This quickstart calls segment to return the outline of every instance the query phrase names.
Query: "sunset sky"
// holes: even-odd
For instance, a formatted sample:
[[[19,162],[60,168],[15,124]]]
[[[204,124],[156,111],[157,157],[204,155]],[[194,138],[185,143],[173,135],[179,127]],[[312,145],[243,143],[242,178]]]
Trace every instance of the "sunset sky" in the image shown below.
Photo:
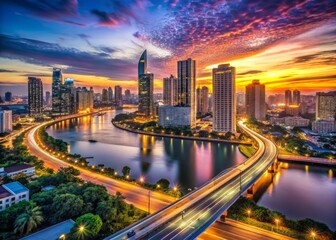
[[[81,1],[73,0],[2,0],[0,7],[0,95],[7,91],[12,91],[14,95],[27,95],[27,76],[42,77],[45,90],[50,90],[52,67],[62,67],[64,71],[63,77],[74,77],[76,86],[93,86],[97,92],[103,87],[122,85],[125,90],[137,91],[137,63],[142,51],[148,49],[148,70],[155,75],[155,92],[162,91],[162,78],[176,73],[176,61],[191,58],[196,59],[197,71],[197,85],[211,87],[211,69],[221,63],[229,63],[237,68],[237,91],[242,91],[245,85],[255,78],[266,84],[267,92],[280,92],[286,89],[298,89],[307,93],[332,90],[336,90],[336,0],[288,0],[284,1],[244,0],[239,1],[199,0],[130,0],[126,1],[108,0]]]

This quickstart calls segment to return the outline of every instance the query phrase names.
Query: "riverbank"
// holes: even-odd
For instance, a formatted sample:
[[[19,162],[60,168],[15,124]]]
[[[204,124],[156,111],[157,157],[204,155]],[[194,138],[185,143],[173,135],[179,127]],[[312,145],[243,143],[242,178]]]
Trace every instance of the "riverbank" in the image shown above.
[[[295,163],[303,164],[308,165],[312,165],[329,167],[336,168],[336,160],[320,158],[308,157],[302,156],[284,155],[279,155],[278,158],[278,160],[282,162]]]
[[[247,142],[243,142],[234,140],[228,140],[218,139],[199,137],[184,136],[178,135],[161,133],[157,133],[132,129],[122,126],[119,124],[113,121],[112,122],[112,123],[116,128],[130,132],[138,134],[160,137],[171,138],[181,139],[188,140],[203,141],[207,142],[226,143],[238,145],[244,145],[251,146],[252,144]]]

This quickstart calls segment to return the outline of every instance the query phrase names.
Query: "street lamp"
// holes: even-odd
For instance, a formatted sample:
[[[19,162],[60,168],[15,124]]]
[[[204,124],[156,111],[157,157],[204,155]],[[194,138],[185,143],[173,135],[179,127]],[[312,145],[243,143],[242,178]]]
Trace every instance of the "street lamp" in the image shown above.
[[[277,229],[278,231],[279,222],[280,220],[279,219],[275,219],[275,221]]]
[[[247,213],[249,218],[250,218],[251,210],[249,209],[248,208]]]
[[[144,178],[142,177],[140,177],[140,182],[143,183],[144,182]]]
[[[84,231],[85,227],[83,225],[79,227],[79,231],[82,232]]]
[[[313,230],[311,233],[312,238],[315,239],[316,234]]]
[[[157,188],[160,188],[160,184],[157,184]]]

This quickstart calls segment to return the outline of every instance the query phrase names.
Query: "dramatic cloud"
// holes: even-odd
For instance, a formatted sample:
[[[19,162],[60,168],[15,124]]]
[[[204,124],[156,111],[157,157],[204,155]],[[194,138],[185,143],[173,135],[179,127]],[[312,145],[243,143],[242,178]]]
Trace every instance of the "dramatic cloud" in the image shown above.
[[[97,17],[99,22],[98,23],[99,26],[102,26],[115,27],[121,24],[126,24],[130,25],[131,24],[131,20],[134,20],[139,21],[140,19],[137,14],[133,7],[137,7],[141,6],[141,2],[139,1],[121,1],[115,0],[110,2],[111,6],[111,12],[103,11],[104,10],[92,9],[91,14]]]
[[[313,28],[325,21],[334,17],[336,12],[336,4],[334,0],[316,0],[270,1],[254,0],[232,1],[197,1],[181,0],[166,2],[167,14],[162,17],[161,21],[158,21],[153,25],[146,24],[137,35],[145,36],[149,41],[158,46],[172,51],[174,56],[183,57],[190,56],[199,60],[200,66],[218,61],[218,59],[232,59],[247,56],[261,51],[280,41]]]
[[[33,14],[31,15],[41,18],[49,20],[58,21],[66,23],[73,24],[80,26],[85,26],[85,24],[79,23],[71,20],[68,18],[73,18],[78,17],[77,8],[78,8],[78,4],[77,0],[54,0],[50,1],[40,0],[33,0],[29,1],[23,0],[3,0],[2,2],[7,4],[14,5],[18,6],[27,10]]]
[[[263,72],[265,71],[257,70],[251,70],[241,73],[236,74],[238,75],[247,75],[258,74]]]
[[[128,80],[133,79],[136,74],[136,65],[127,61],[118,59],[114,59],[100,53],[90,52],[84,52],[74,48],[64,48],[57,44],[34,40],[33,39],[21,38],[0,34],[0,46],[2,50],[1,55],[3,57],[11,59],[18,59],[24,62],[46,66],[52,66],[57,64],[68,66],[67,71],[68,73],[92,75],[120,78]]]
[[[315,61],[317,60],[321,62],[322,61],[329,64],[334,64],[336,63],[336,59],[335,54],[336,56],[336,50],[332,50],[328,51],[322,51],[315,54],[313,54],[301,56],[294,58],[292,62],[295,63],[303,63],[310,62],[314,60]]]
[[[16,72],[18,71],[5,69],[0,69],[0,73],[9,73]]]

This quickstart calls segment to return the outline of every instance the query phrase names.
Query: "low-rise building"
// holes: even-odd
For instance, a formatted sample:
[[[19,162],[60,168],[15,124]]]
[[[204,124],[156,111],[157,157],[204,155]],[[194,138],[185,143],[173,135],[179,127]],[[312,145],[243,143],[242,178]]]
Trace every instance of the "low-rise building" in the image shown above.
[[[15,165],[7,167],[4,168],[5,176],[12,177],[17,175],[21,173],[25,174],[27,176],[31,176],[35,174],[35,167],[29,164],[22,164],[18,165]]]
[[[25,200],[29,200],[29,189],[28,189],[20,183],[18,182],[12,182],[10,183],[4,184],[0,186],[0,211],[4,210],[5,209],[18,202]]]
[[[329,133],[334,132],[336,131],[335,120],[333,119],[329,119],[331,120],[318,120],[313,122],[312,125],[312,129],[314,132],[321,133]]]
[[[296,116],[298,116],[300,111],[300,109],[299,105],[289,105],[285,107],[285,111],[287,115]]]
[[[187,126],[191,126],[191,122],[190,117],[191,111],[190,107],[168,106],[160,106],[159,109],[159,118],[158,122],[160,126],[167,127],[176,127]]]
[[[305,127],[309,126],[309,119],[307,119],[300,117],[289,117],[279,118],[273,117],[269,119],[271,124],[279,125],[283,125],[291,127]]]

